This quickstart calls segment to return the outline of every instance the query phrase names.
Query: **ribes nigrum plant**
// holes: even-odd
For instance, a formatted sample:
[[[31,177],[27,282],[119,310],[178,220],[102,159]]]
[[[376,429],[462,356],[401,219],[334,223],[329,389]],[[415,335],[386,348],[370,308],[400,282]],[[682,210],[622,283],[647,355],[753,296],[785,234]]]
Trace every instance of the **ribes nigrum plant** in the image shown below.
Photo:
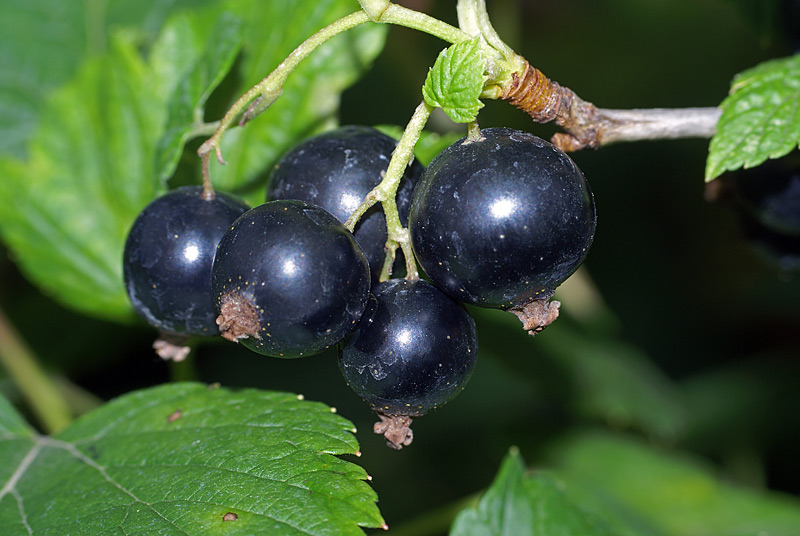
[[[233,223],[220,241],[213,266],[211,284],[213,299],[219,316],[216,321],[223,337],[238,342],[261,354],[288,358],[315,354],[336,343],[355,327],[366,306],[370,288],[369,269],[366,258],[350,232],[332,214],[317,206],[294,200],[271,201],[249,210]]]
[[[243,203],[225,194],[217,193],[212,199],[205,199],[201,186],[184,186],[164,195],[151,202],[138,216],[129,232],[124,249],[123,270],[125,286],[134,309],[150,324],[164,332],[191,335],[216,335],[218,331],[215,321],[216,315],[211,295],[211,269],[217,245],[234,220],[248,209]]]
[[[354,125],[348,125],[319,135],[300,143],[280,159],[270,175],[267,200],[295,199],[315,204],[329,211],[341,221],[345,222],[370,191],[381,182],[397,143],[394,139],[371,127]],[[377,281],[384,264],[387,235],[385,217],[380,207],[375,206],[362,216],[355,228],[354,235],[369,261],[373,281]],[[402,224],[406,225],[412,190],[423,170],[422,166],[415,158],[403,175],[396,194],[397,207]]]
[[[433,283],[454,298],[473,305],[496,308],[522,307],[530,301],[548,299],[557,287],[577,269],[586,255],[594,237],[596,216],[593,196],[582,173],[569,157],[551,144],[531,134],[505,128],[483,129],[479,140],[462,139],[447,148],[431,162],[414,191],[409,221],[412,244],[418,260]]]
[[[373,296],[358,326],[339,348],[339,366],[348,385],[371,406],[382,419],[375,426],[375,432],[385,435],[389,446],[398,449],[412,441],[410,425],[412,419],[444,404],[461,392],[473,371],[477,355],[478,345],[474,322],[463,306],[424,280],[393,279],[379,284],[373,290]]]

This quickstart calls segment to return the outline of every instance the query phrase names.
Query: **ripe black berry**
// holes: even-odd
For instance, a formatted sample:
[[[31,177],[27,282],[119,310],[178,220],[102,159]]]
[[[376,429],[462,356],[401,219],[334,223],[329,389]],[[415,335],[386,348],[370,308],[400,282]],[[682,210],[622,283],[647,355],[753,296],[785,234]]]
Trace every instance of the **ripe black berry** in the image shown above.
[[[211,335],[217,333],[216,315],[211,297],[211,267],[218,242],[233,221],[248,209],[244,204],[219,192],[211,201],[202,197],[202,188],[196,185],[179,188],[151,202],[137,217],[127,237],[124,252],[123,269],[125,285],[133,307],[147,322],[165,332],[193,335]]]
[[[800,273],[800,234],[782,233],[764,224],[745,211],[739,214],[741,225],[746,239],[753,250],[767,265],[777,270],[779,274],[787,279]]]
[[[414,251],[421,265],[434,284],[456,299],[482,307],[517,308],[534,301],[549,298],[557,286],[576,270],[586,255],[594,235],[596,218],[593,197],[581,172],[569,157],[551,144],[528,133],[504,128],[482,130],[483,140],[472,142],[458,141],[439,154],[425,171],[413,194],[409,225]]]
[[[317,205],[329,211],[341,221],[345,222],[366,196],[381,181],[397,142],[390,137],[371,127],[350,125],[342,127],[304,141],[282,157],[271,174],[266,199],[296,199]],[[373,281],[377,281],[384,263],[387,234],[384,215],[380,206],[376,205],[361,218],[355,229],[354,235],[369,261]],[[412,190],[423,170],[422,165],[415,159],[407,169],[398,188],[396,199],[401,222],[406,225]]]
[[[800,235],[800,152],[796,152],[779,159],[769,160],[757,167],[738,171],[733,174],[733,186],[740,206],[765,227],[781,234]]]
[[[290,358],[317,353],[339,341],[354,327],[365,309],[370,289],[369,268],[365,257],[351,234],[335,217],[320,207],[297,201],[272,201],[252,209],[235,221],[220,241],[212,270],[212,292],[219,316],[217,320],[221,334],[227,339],[239,342],[252,350],[265,355]]]
[[[339,348],[339,365],[348,385],[381,416],[382,422],[376,424],[376,432],[385,434],[390,445],[397,449],[411,441],[409,425],[412,417],[417,417],[449,401],[463,389],[474,368],[478,345],[474,322],[463,307],[426,281],[413,281],[395,279],[376,285],[373,290],[374,296],[355,330]]]

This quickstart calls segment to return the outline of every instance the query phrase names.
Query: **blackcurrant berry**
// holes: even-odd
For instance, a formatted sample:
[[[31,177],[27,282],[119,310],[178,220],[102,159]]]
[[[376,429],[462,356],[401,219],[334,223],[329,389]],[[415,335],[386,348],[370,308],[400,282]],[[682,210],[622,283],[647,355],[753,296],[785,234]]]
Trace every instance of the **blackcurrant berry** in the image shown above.
[[[397,142],[392,138],[371,127],[351,125],[342,127],[306,140],[282,157],[271,173],[267,195],[268,200],[295,199],[315,204],[329,211],[341,221],[345,222],[366,196],[381,181]],[[376,282],[384,264],[387,235],[384,213],[377,204],[360,219],[355,229],[354,235],[369,261],[373,281]],[[402,224],[406,225],[412,190],[423,170],[423,166],[415,159],[407,169],[398,188],[396,202]]]
[[[444,404],[461,392],[475,367],[478,345],[474,322],[463,306],[424,280],[412,281],[394,279],[374,286],[372,298],[358,326],[339,348],[339,366],[348,385],[378,413],[383,421],[376,425],[376,432],[384,434],[392,447],[399,448],[411,440],[409,424],[416,417]]]
[[[150,324],[165,332],[192,335],[212,335],[218,333],[215,321],[216,315],[211,297],[211,267],[218,242],[233,221],[248,209],[243,203],[221,193],[209,200],[204,199],[199,185],[179,188],[153,201],[139,214],[128,235],[124,249],[123,270],[125,286],[134,309]]]
[[[746,212],[740,212],[740,222],[746,239],[753,250],[767,265],[777,270],[781,276],[788,279],[800,273],[800,234],[782,233],[764,224]]]
[[[549,298],[557,286],[573,273],[582,262],[593,240],[596,219],[593,197],[582,173],[568,156],[546,141],[527,133],[505,128],[490,128],[482,131],[483,140],[474,141],[461,140],[448,147],[431,162],[414,191],[409,220],[413,249],[421,265],[434,284],[458,300],[483,307],[506,308],[522,307],[530,302]]]
[[[336,343],[355,327],[366,306],[370,288],[369,270],[366,258],[350,232],[332,214],[317,206],[298,201],[273,201],[251,209],[235,221],[220,241],[212,270],[212,291],[219,316],[217,320],[221,334],[227,339],[239,342],[254,351],[266,355],[287,358],[315,354]]]
[[[780,159],[769,160],[755,168],[736,171],[733,175],[733,186],[739,205],[767,228],[781,234],[800,235],[800,152],[796,151]]]

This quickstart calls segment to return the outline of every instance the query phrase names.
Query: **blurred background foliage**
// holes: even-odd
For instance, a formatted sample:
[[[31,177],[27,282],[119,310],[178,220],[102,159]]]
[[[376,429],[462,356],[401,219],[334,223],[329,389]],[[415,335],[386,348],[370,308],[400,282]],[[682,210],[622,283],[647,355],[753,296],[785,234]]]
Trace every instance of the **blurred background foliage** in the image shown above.
[[[580,446],[620,442],[653,449],[653,460],[686,455],[720,482],[758,491],[800,494],[800,281],[752,250],[730,205],[706,201],[703,174],[708,140],[680,140],[616,145],[573,155],[594,191],[598,215],[597,235],[584,269],[561,290],[563,317],[534,339],[524,334],[515,318],[502,312],[471,309],[477,321],[481,346],[478,366],[468,388],[449,405],[415,422],[415,444],[397,453],[371,433],[373,414],[342,382],[333,352],[299,360],[267,359],[225,342],[199,344],[192,367],[163,363],[150,349],[155,333],[140,322],[126,325],[84,316],[53,301],[21,276],[8,249],[0,256],[0,305],[20,333],[53,374],[99,400],[173,379],[190,377],[226,385],[293,391],[334,406],[357,425],[363,455],[358,461],[372,476],[384,517],[396,533],[422,534],[414,520],[421,512],[434,511],[421,521],[434,533],[445,530],[455,508],[489,484],[511,444],[518,446],[529,465],[616,485],[598,469],[623,466],[619,450],[596,448],[584,453]],[[597,105],[612,108],[714,106],[722,102],[734,74],[761,61],[793,53],[778,2],[703,0],[492,0],[488,6],[499,35],[545,74]],[[421,99],[420,87],[443,42],[408,29],[390,28],[385,50],[368,73],[342,96],[340,123],[404,125]],[[532,124],[526,116],[502,102],[487,102],[479,117],[481,127],[511,126],[549,138],[553,127]],[[111,1],[106,16],[155,34],[167,10],[154,9],[146,20],[115,12]],[[455,1],[410,0],[402,3],[456,24]],[[66,64],[29,98],[32,111],[46,93],[73,75],[77,64]],[[189,142],[175,182],[199,179],[199,160],[190,158],[197,145]],[[217,119],[229,102],[226,81],[210,101],[206,118]],[[697,534],[704,520],[653,530],[654,534]],[[440,133],[463,132],[438,113],[429,126]],[[16,139],[4,134],[3,150],[19,151],[26,133]],[[13,400],[20,400],[13,384],[0,375],[0,388]],[[734,515],[742,506],[732,500],[717,513]],[[104,39],[86,33],[87,54]],[[185,0],[157,5],[193,6],[205,3]],[[651,486],[653,504],[640,505],[644,511],[663,499]],[[638,476],[655,467],[645,459]]]

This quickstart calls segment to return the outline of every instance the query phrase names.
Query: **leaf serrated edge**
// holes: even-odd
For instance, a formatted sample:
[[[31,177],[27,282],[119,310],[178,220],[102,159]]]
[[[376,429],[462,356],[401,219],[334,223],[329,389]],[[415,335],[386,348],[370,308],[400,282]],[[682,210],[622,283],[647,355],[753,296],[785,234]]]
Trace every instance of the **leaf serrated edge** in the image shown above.
[[[478,56],[483,60],[480,54],[480,42],[478,37],[472,39],[459,42],[452,45],[441,51],[434,64],[429,70],[422,91],[424,99],[429,106],[441,108],[454,122],[463,123],[474,121],[483,104],[480,100],[480,95],[487,79],[484,62],[474,62],[469,59]],[[466,84],[455,89],[452,83],[455,78],[452,73],[467,73],[460,79],[466,79],[475,74],[469,72],[473,65],[478,66],[481,70],[479,74],[481,81],[480,85]],[[470,104],[454,103],[458,99],[446,98],[473,91],[473,87],[479,87],[474,96],[474,102]],[[463,100],[473,100],[473,95],[468,95]],[[450,82],[445,88],[445,81]]]
[[[793,56],[765,61],[734,76],[728,95],[720,105],[722,112],[717,124],[717,131],[710,142],[705,174],[705,182],[711,182],[727,171],[734,171],[741,168],[747,169],[759,166],[769,159],[779,158],[800,147],[800,134],[794,140],[772,151],[759,154],[755,158],[739,154],[732,158],[730,149],[721,155],[716,147],[720,139],[719,134],[730,124],[735,124],[741,115],[732,116],[733,109],[740,99],[756,92],[761,87],[786,78],[787,73],[797,72],[800,81],[800,53]],[[758,122],[759,129],[748,128],[735,138],[735,143],[725,144],[729,147],[739,147],[756,132],[762,133],[758,138],[763,138],[764,126],[769,124],[768,120]],[[794,100],[797,104],[793,116],[797,116],[797,108],[800,104],[800,88],[795,94]],[[790,96],[781,103],[793,101]]]

